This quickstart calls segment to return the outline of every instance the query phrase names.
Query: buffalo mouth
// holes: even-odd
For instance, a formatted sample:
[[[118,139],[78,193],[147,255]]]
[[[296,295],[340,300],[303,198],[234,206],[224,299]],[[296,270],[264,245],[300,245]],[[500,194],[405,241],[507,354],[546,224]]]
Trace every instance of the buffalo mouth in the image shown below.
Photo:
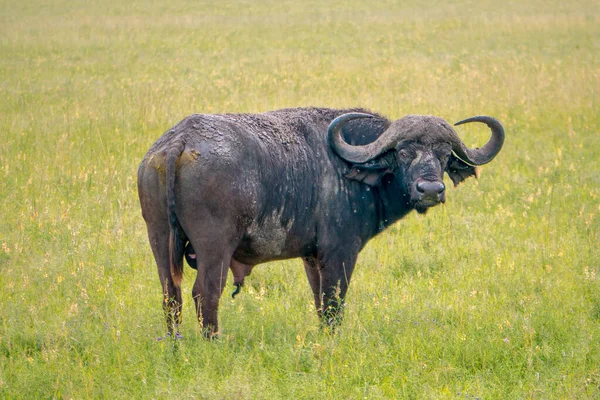
[[[430,208],[442,203],[441,201],[432,200],[428,199],[424,199],[422,200],[418,200],[414,202],[413,201],[413,206],[416,211],[420,214],[425,214],[428,210]]]

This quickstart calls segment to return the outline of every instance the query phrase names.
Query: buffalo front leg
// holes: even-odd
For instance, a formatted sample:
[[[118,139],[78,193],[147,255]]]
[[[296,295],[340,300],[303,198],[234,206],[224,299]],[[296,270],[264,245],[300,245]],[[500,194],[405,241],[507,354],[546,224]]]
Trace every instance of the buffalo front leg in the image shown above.
[[[321,263],[315,258],[303,258],[304,267],[311,289],[313,293],[316,310],[320,313],[321,307],[322,294],[321,289],[321,273],[320,275]]]
[[[340,258],[327,261],[321,270],[321,281],[322,303],[320,311],[320,315],[322,322],[328,326],[335,327],[341,320],[343,316],[343,310],[345,297],[348,289],[351,277],[355,264],[356,256],[350,257]]]
[[[334,326],[340,322],[344,305],[344,301],[355,265],[356,255],[349,256],[346,253],[345,257],[332,257],[322,260],[315,258],[307,258],[303,259],[306,273],[314,296],[315,307],[322,323],[327,326]]]

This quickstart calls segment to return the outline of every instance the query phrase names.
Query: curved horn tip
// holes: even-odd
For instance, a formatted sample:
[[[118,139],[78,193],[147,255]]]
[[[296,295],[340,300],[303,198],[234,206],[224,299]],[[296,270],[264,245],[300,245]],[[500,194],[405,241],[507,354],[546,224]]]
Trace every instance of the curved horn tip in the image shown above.
[[[371,114],[362,113],[358,112],[350,112],[341,115],[334,119],[334,121],[337,120],[343,120],[347,121],[360,118],[374,118],[375,116]]]
[[[459,138],[453,146],[453,150],[458,157],[464,161],[474,166],[488,163],[497,155],[503,146],[505,135],[504,129],[501,123],[493,117],[485,116],[474,116],[455,123],[455,126],[471,122],[481,122],[486,124],[492,131],[492,135],[488,142],[481,148],[473,149],[468,149]]]
[[[480,122],[485,123],[489,126],[491,124],[499,124],[501,125],[499,121],[496,119],[492,117],[479,115],[480,116],[475,116],[464,119],[454,123],[454,126],[462,125],[463,124],[473,122]]]

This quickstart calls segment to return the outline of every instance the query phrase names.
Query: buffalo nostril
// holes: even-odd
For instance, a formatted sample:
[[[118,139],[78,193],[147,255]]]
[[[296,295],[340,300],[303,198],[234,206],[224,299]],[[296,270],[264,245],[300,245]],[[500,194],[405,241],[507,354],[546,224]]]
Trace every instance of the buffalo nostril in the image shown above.
[[[445,185],[441,182],[437,181],[423,181],[418,182],[416,186],[417,191],[421,193],[430,194],[438,194],[442,193],[445,189]]]

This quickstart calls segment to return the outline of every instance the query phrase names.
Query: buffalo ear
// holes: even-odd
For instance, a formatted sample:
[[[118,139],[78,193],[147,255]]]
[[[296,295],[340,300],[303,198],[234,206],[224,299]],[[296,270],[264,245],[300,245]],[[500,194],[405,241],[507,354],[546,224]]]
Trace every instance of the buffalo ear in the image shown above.
[[[471,176],[479,177],[479,170],[477,167],[467,164],[458,158],[453,154],[451,154],[449,159],[445,170],[448,175],[453,182],[455,186]]]
[[[393,171],[396,161],[394,153],[392,152],[365,163],[361,164],[354,164],[349,172],[345,173],[345,177],[351,179],[364,183],[370,186],[374,186],[378,184],[383,176]]]

